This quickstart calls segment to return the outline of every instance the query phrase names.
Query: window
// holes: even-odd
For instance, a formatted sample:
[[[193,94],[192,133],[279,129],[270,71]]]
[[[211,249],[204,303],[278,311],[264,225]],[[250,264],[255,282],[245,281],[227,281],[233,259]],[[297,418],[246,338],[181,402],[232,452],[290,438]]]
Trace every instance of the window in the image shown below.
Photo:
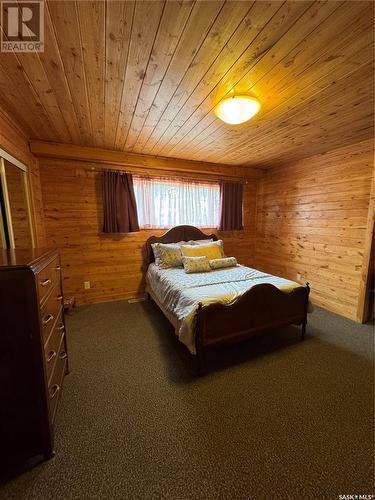
[[[213,182],[153,177],[133,176],[133,182],[140,228],[166,228],[186,224],[208,228],[217,227],[219,223],[220,185]]]

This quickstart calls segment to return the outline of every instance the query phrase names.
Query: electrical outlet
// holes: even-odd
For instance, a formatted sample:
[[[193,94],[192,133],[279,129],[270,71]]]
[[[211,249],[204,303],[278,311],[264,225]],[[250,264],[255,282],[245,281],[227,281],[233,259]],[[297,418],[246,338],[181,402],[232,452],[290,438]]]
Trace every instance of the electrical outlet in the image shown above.
[[[296,277],[297,281],[301,281],[301,273],[297,273]]]
[[[84,284],[84,289],[90,289],[91,287],[90,281],[85,281]]]

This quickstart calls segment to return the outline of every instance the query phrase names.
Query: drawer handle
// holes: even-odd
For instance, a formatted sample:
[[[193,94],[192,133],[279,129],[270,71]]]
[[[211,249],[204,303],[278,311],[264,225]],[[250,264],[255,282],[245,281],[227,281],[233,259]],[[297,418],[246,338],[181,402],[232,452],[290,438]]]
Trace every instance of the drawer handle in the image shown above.
[[[57,297],[57,301],[61,301],[63,298],[63,296],[62,295],[58,295]]]
[[[46,279],[40,282],[41,286],[43,286],[43,287],[48,285],[51,284],[51,280],[50,279]]]
[[[50,394],[50,399],[53,399],[56,395],[60,389],[60,386],[57,384],[56,384],[52,386]]]
[[[59,357],[60,360],[66,359],[67,358],[67,354],[64,350]]]
[[[57,354],[56,351],[50,351],[47,359],[47,363],[50,363],[52,360],[56,355]]]
[[[56,266],[55,270],[58,271],[62,270],[61,269],[61,266]]]
[[[42,321],[45,326],[47,324],[54,319],[54,316],[52,314],[48,314]]]
[[[58,328],[58,330],[64,330],[64,325],[62,322]]]

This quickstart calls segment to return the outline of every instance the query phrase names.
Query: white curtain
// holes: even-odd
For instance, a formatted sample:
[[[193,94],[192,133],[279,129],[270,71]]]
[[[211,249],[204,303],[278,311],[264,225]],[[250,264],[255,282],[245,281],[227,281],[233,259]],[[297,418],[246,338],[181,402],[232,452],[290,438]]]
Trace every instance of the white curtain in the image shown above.
[[[139,224],[140,228],[167,228],[184,224],[193,225],[199,227],[213,228],[218,226],[219,220],[220,187],[219,183],[158,177],[147,177],[134,175],[133,180]]]

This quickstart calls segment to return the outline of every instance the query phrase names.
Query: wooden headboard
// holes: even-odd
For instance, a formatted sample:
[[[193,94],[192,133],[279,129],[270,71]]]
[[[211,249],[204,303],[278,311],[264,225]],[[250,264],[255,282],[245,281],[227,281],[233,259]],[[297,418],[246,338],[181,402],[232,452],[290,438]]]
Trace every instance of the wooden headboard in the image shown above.
[[[147,265],[154,262],[154,255],[152,249],[151,244],[156,243],[176,243],[180,241],[185,241],[207,239],[212,239],[215,241],[218,239],[216,235],[212,234],[208,235],[204,233],[199,229],[193,226],[185,225],[181,225],[179,226],[175,226],[159,237],[157,236],[151,236],[146,242],[146,255]]]

